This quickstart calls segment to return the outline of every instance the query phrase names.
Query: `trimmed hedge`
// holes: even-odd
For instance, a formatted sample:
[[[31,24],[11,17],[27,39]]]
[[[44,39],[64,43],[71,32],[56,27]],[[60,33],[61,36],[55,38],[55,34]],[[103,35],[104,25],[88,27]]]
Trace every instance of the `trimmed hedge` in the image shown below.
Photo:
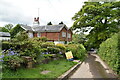
[[[119,34],[116,34],[114,35],[110,38],[103,42],[100,46],[98,54],[112,69],[116,72],[118,73],[116,74],[120,74],[120,44],[119,40],[120,42],[120,38]],[[118,37],[119,35],[119,39]]]

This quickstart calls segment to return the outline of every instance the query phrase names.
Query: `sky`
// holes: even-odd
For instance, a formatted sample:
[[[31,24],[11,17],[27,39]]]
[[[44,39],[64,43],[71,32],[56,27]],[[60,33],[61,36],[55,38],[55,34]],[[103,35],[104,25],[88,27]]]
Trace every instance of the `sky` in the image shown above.
[[[18,24],[22,24],[33,25],[33,21],[34,17],[38,17],[38,15],[40,19],[39,22],[40,20],[40,25],[45,25],[49,22],[51,21],[53,25],[54,24],[59,24],[61,21],[69,27],[71,27],[74,21],[72,21],[72,18],[75,14],[76,13],[81,9],[83,4],[85,3],[83,2],[88,0],[0,0],[0,27],[2,27],[6,25],[7,24],[11,24],[15,25]]]

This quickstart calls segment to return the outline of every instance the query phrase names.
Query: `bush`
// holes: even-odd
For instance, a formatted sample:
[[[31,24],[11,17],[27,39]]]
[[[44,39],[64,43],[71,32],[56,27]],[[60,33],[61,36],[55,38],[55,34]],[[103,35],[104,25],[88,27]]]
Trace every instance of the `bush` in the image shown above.
[[[48,47],[48,52],[51,54],[58,54],[60,51],[60,49],[55,47]]]
[[[84,60],[86,56],[86,50],[82,44],[69,44],[67,45],[66,46],[66,51],[72,51],[73,55],[73,57],[77,59]]]
[[[2,42],[2,50],[7,49],[9,49],[11,45],[7,40],[6,42]]]
[[[118,36],[120,35],[116,34],[114,35],[110,38],[105,41],[100,45],[99,52],[98,53],[103,60],[115,71],[119,74],[120,74],[120,63],[119,65],[120,61],[120,56],[119,58],[120,55],[119,50],[120,52],[119,48],[119,44],[118,46],[119,42],[118,38],[119,40]]]
[[[22,59],[20,58],[20,54],[15,51],[11,49],[7,50],[4,50],[2,53],[2,55],[0,55],[1,59],[2,58],[4,66],[3,67],[3,68],[7,68],[8,66],[8,68],[16,70],[19,66],[20,68],[20,63],[22,63]]]
[[[47,38],[45,37],[36,37],[29,39],[34,42],[34,41],[45,42],[47,41]]]
[[[41,47],[44,48],[50,47],[54,47],[56,45],[52,42],[45,42],[41,44]]]
[[[63,44],[56,44],[56,47],[59,48],[62,53],[65,53],[66,49],[65,45]]]
[[[18,41],[22,41],[28,39],[28,33],[27,35],[26,31],[24,31],[17,33],[16,36],[15,36]]]

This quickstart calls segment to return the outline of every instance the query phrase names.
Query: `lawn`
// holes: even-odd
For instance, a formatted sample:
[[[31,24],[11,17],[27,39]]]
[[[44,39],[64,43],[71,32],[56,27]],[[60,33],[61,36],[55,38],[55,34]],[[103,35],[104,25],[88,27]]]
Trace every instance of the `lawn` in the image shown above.
[[[73,66],[76,64],[77,64],[77,63],[70,61],[69,61],[65,59],[59,59],[61,60],[56,60],[52,61],[47,64],[43,64],[37,65],[37,67],[30,69],[23,68],[16,70],[18,71],[13,71],[8,69],[4,70],[3,73],[2,77],[5,78],[57,78],[58,77],[68,70]],[[46,71],[44,70],[52,71],[47,74],[41,74],[42,71]]]

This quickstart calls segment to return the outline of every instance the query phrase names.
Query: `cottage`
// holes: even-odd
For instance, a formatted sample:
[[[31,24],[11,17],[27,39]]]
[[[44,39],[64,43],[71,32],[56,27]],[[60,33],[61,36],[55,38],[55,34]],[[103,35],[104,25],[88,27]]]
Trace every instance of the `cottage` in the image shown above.
[[[0,32],[0,40],[10,40],[10,33],[8,32]]]
[[[34,19],[33,26],[29,26],[21,24],[21,27],[27,32],[29,37],[31,38],[36,37],[45,37],[49,40],[47,41],[54,42],[55,44],[60,43],[64,43],[62,44],[70,42],[72,39],[72,31],[70,29],[69,30],[65,24],[54,25],[50,25],[40,26],[39,23],[39,17],[35,18]]]
[[[54,44],[61,43],[66,43],[71,41],[72,39],[72,31],[65,26],[67,25],[61,24],[57,25],[53,25],[39,26],[40,25],[32,26],[33,27],[25,25],[21,25],[22,28],[27,31],[28,35],[30,38],[37,37],[45,37],[49,39],[47,40],[56,43]]]

